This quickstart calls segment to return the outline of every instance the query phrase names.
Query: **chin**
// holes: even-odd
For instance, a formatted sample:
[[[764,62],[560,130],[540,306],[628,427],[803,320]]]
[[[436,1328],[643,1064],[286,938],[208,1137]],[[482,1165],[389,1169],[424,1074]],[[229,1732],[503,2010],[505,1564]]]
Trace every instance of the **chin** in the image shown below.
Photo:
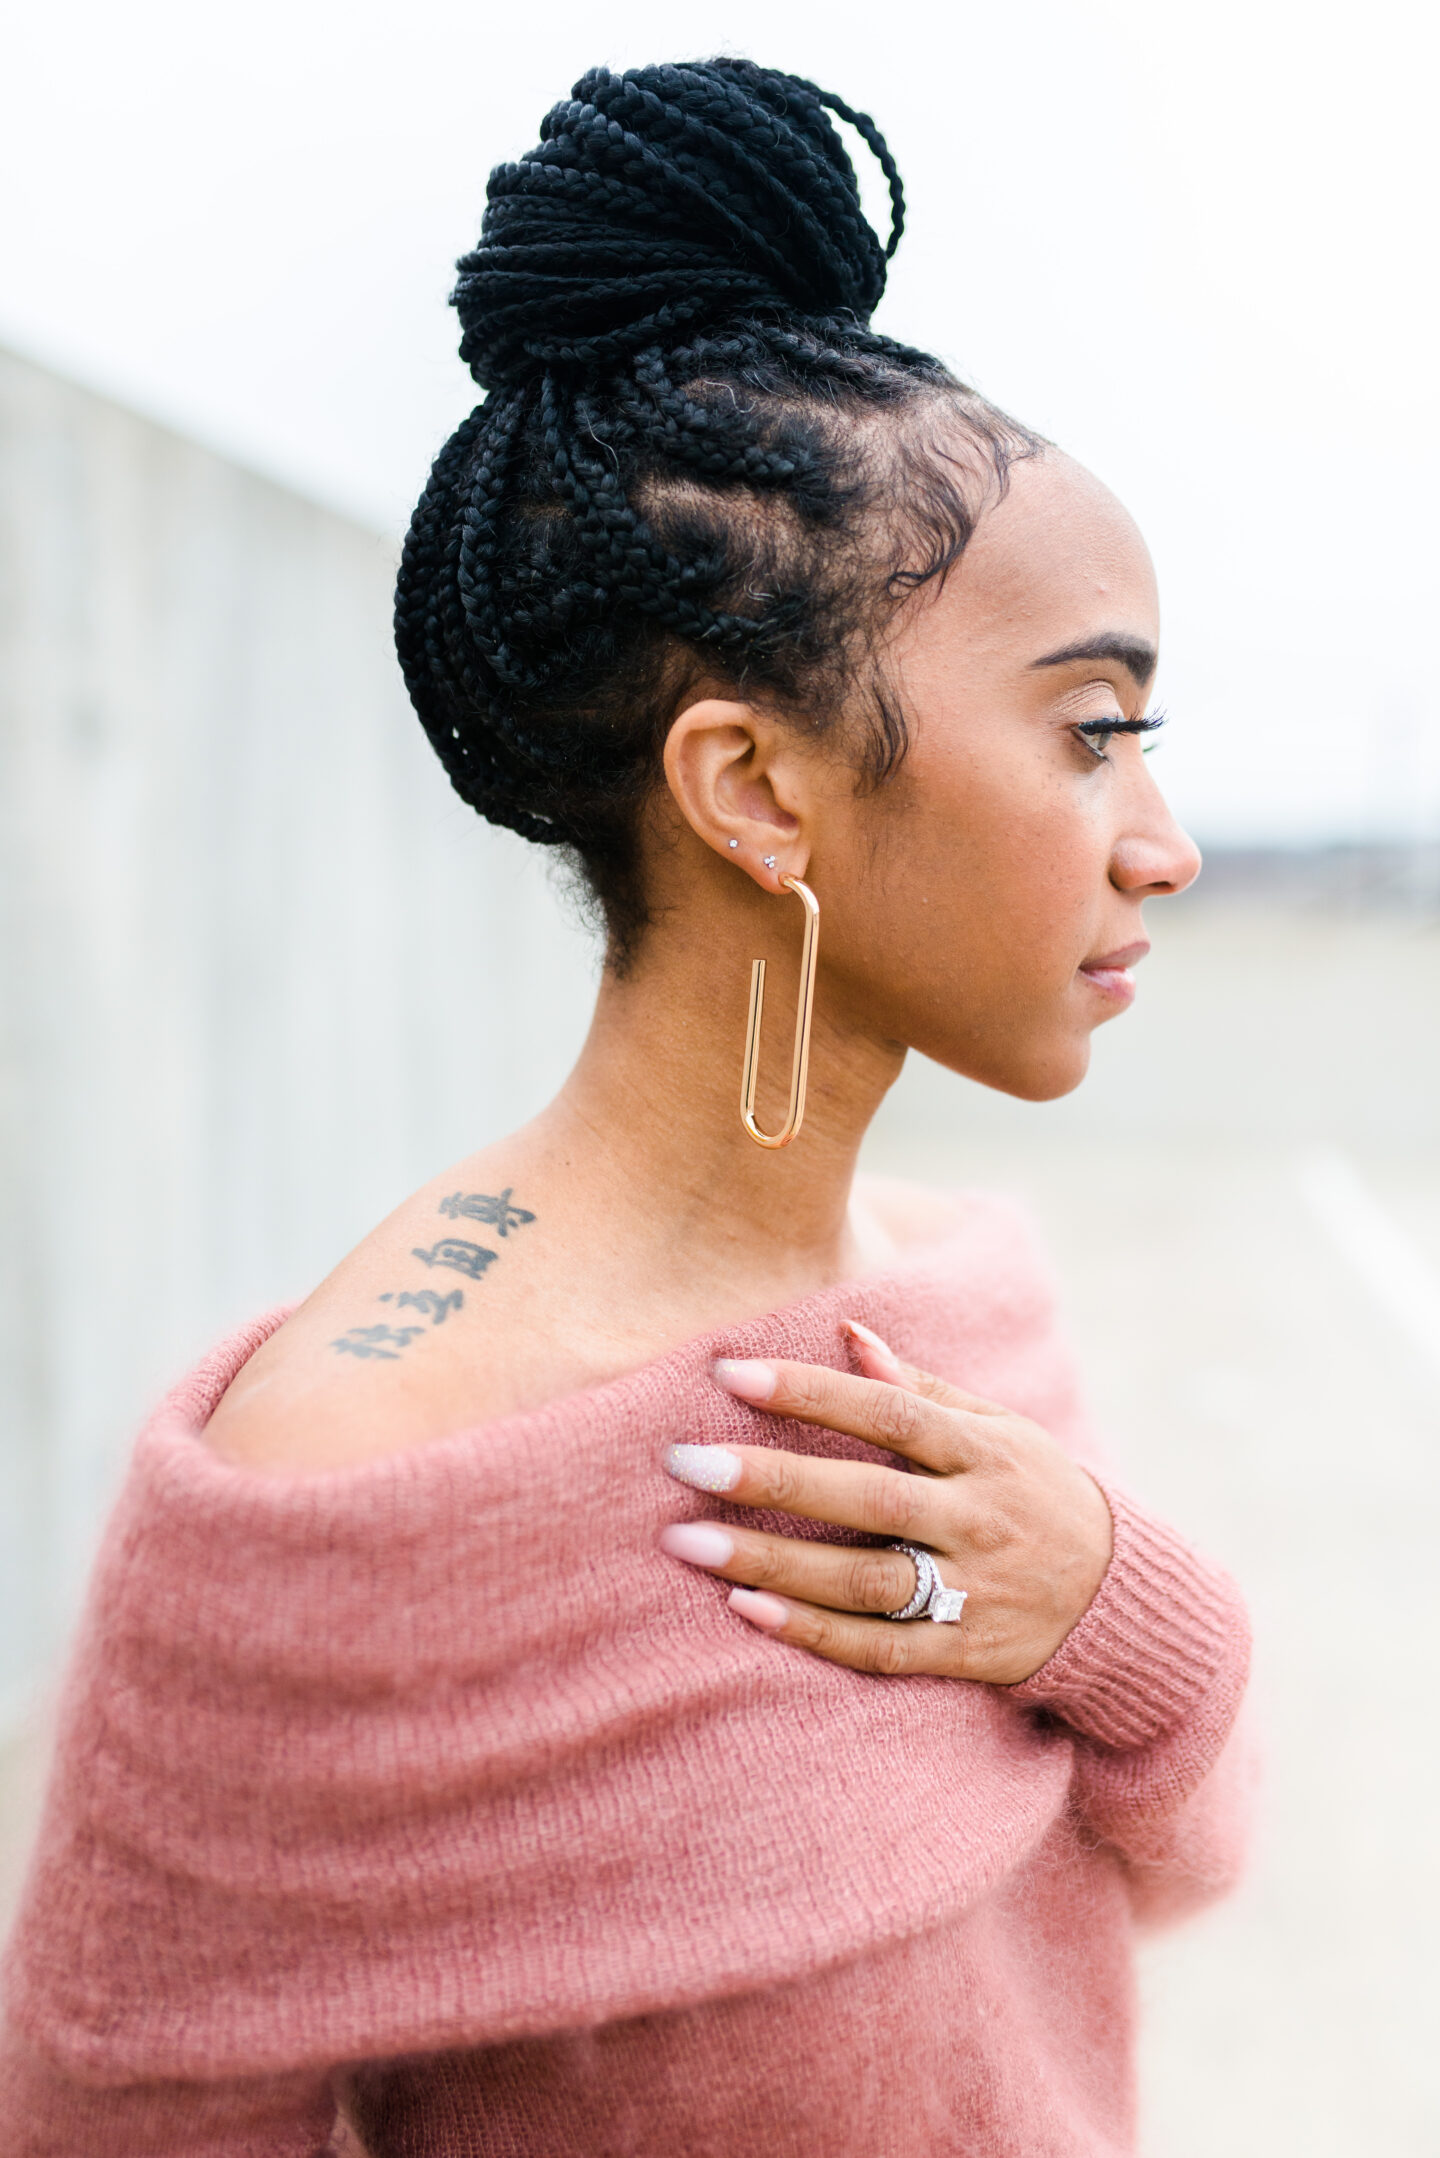
[[[1074,1091],[1087,1076],[1091,1058],[1090,1038],[1088,1034],[1077,1040],[1048,1045],[1045,1049],[977,1064],[972,1054],[960,1059],[937,1058],[953,1070],[979,1084],[1021,1100],[1043,1102],[1059,1099]]]

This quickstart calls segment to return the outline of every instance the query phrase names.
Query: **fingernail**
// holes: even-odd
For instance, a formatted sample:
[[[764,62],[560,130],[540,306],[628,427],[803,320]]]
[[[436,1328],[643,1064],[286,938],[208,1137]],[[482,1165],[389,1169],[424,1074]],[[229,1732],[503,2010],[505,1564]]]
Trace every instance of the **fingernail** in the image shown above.
[[[713,1366],[714,1377],[720,1386],[739,1398],[750,1402],[761,1403],[771,1399],[776,1389],[777,1375],[772,1365],[761,1361],[720,1359]]]
[[[781,1630],[790,1616],[788,1607],[782,1600],[766,1592],[736,1587],[727,1599],[729,1606],[748,1621],[763,1630],[773,1632]]]
[[[873,1375],[890,1383],[901,1383],[903,1374],[899,1361],[890,1347],[872,1329],[852,1319],[846,1322],[848,1331],[870,1352],[869,1361]]]
[[[661,1533],[658,1544],[665,1553],[689,1564],[710,1568],[722,1566],[734,1556],[734,1540],[721,1528],[711,1523],[678,1523],[669,1525]]]
[[[665,1458],[665,1468],[676,1479],[696,1489],[709,1493],[721,1493],[734,1489],[741,1475],[742,1463],[738,1454],[724,1447],[676,1443],[668,1449]]]

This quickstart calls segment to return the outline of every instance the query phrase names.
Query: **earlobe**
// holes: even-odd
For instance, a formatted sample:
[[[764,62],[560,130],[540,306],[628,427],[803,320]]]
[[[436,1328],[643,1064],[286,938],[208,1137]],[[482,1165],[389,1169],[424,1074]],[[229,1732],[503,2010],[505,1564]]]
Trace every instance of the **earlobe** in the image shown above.
[[[744,870],[767,890],[779,892],[784,874],[803,875],[810,857],[792,751],[783,731],[771,717],[740,701],[705,699],[687,707],[672,724],[664,749],[664,770],[669,791],[686,823],[707,846]]]

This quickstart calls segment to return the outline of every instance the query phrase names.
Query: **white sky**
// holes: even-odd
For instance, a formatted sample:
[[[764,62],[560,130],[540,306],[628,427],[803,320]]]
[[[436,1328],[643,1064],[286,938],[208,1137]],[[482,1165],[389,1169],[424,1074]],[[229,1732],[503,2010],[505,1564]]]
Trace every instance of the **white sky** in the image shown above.
[[[1156,552],[1167,613],[1162,698],[1174,721],[1156,765],[1183,814],[1210,840],[1440,836],[1440,706],[1428,653],[1437,580],[1436,10],[1415,0],[992,0],[988,6],[736,0],[704,30],[650,0],[604,11],[569,0],[501,7],[444,0],[252,0],[243,11],[156,0],[52,0],[10,10],[0,95],[0,338],[389,530],[402,527],[436,448],[477,394],[455,358],[450,269],[477,229],[488,167],[533,142],[539,116],[584,68],[730,49],[810,75],[876,115],[898,155],[912,211],[877,326],[939,351],[983,389],[1091,464],[1134,509]]]

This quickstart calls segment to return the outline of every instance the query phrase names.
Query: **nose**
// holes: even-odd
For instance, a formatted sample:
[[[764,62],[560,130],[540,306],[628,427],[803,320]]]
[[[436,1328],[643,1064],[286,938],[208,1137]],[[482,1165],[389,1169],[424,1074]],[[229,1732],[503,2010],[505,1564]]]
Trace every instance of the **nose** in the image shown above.
[[[1109,874],[1113,887],[1134,897],[1173,895],[1184,891],[1196,880],[1203,862],[1199,847],[1174,817],[1162,795],[1147,775],[1145,814],[1130,824],[1112,847]]]

